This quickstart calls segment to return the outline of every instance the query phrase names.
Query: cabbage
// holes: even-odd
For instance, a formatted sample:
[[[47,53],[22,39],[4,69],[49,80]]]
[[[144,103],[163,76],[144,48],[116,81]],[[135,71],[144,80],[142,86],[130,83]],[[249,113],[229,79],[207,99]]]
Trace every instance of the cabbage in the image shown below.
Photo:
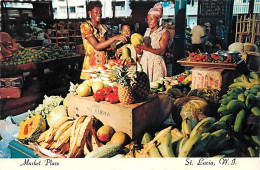
[[[67,117],[67,110],[65,106],[61,105],[60,105],[56,107],[47,115],[47,122],[50,127],[54,125],[59,119],[63,117]]]

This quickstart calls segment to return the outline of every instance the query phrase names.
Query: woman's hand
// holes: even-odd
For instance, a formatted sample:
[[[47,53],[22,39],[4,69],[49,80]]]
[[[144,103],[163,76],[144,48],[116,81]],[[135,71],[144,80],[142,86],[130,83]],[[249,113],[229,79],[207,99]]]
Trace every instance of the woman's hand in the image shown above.
[[[149,49],[148,48],[143,42],[142,44],[138,45],[135,46],[136,49],[145,50]]]
[[[120,41],[124,43],[127,42],[127,37],[123,35],[119,34],[120,35],[117,35],[113,37],[115,41]]]

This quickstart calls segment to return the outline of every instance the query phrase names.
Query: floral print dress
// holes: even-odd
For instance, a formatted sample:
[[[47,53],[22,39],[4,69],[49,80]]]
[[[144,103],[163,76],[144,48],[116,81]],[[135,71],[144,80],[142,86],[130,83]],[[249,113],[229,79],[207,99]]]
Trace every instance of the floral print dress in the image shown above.
[[[164,77],[167,76],[167,71],[165,62],[163,56],[154,54],[150,52],[144,50],[143,53],[142,57],[140,62],[143,68],[144,72],[148,75],[150,82],[152,82],[156,80],[160,77]],[[144,37],[145,45],[154,49],[159,49],[160,47],[160,40],[164,32],[168,30],[161,28],[163,27],[159,27],[158,29],[151,34],[150,35],[151,29],[149,28],[147,28]],[[148,40],[148,44],[146,40]]]
[[[86,38],[92,35],[97,39],[97,41],[101,42],[105,41],[105,35],[106,31],[107,31],[105,26],[100,24],[99,25],[98,29],[95,28],[91,22],[92,21],[87,21],[83,23],[82,23],[80,27],[81,31],[82,38],[85,51],[85,56],[84,60],[81,74],[80,78],[83,79],[87,79],[88,76],[85,70],[87,70],[91,67],[97,65],[104,65],[106,61],[106,55],[105,51],[99,51],[94,48]]]

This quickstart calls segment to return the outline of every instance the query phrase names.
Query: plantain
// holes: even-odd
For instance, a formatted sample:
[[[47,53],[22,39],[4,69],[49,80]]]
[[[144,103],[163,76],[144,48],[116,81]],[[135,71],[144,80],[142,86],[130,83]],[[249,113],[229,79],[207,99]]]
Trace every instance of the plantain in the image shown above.
[[[160,152],[163,157],[175,157],[172,147],[172,137],[171,133],[167,133],[164,137],[164,138],[161,143],[160,143],[158,147]]]
[[[189,137],[190,133],[191,133],[192,123],[192,118],[188,117],[186,118],[182,121],[182,130],[181,130],[184,136],[185,137]]]
[[[242,93],[240,93],[237,98],[238,98],[239,101],[245,102],[245,95]]]
[[[258,145],[260,145],[260,137],[258,136],[253,136],[255,135],[251,136],[252,140]]]
[[[211,133],[207,132],[206,133],[202,133],[201,136],[200,140],[197,145],[196,145],[192,151],[193,152],[189,154],[191,155],[194,155],[195,153],[195,155],[200,152],[205,150],[206,152],[205,148],[211,139]]]
[[[69,142],[71,132],[72,128],[73,127],[70,127],[57,139],[55,147],[56,149],[60,149],[65,143]]]
[[[221,120],[218,121],[214,123],[213,124],[210,130],[211,131],[215,131],[221,129],[225,129],[226,127],[226,122],[224,121],[219,121]]]
[[[172,126],[170,126],[166,128],[157,133],[157,135],[152,139],[154,140],[152,140],[146,144],[144,145],[144,149],[145,148],[151,144],[156,142],[157,140],[157,143],[160,143],[162,140],[164,136],[165,135],[170,132],[171,132]]]
[[[253,107],[254,101],[256,97],[255,95],[250,93],[250,95],[249,93],[246,99],[245,104],[248,109],[251,109]]]
[[[231,120],[233,118],[233,114],[229,114],[227,115],[223,115],[225,116],[221,117],[219,121],[226,121],[226,122]]]
[[[75,157],[76,154],[79,148],[76,146],[76,139],[78,138],[79,132],[81,128],[82,124],[79,124],[76,130],[75,131],[74,135],[76,136],[73,137],[74,139],[72,143],[70,141],[70,149],[68,155],[70,157]],[[72,131],[71,132],[72,134]]]
[[[155,145],[156,144],[152,144],[152,146],[151,146],[149,151],[148,152],[149,157],[152,157],[155,158],[153,157],[160,158],[162,157],[158,149]]]
[[[248,150],[250,157],[255,157],[256,155],[254,149],[250,146],[249,145]]]
[[[255,72],[251,71],[249,74],[250,78],[255,79],[253,80],[258,80],[259,78],[258,74]]]
[[[236,133],[240,131],[242,124],[246,114],[246,112],[243,108],[241,111],[240,110],[236,117],[234,125],[234,132],[236,132]]]
[[[172,139],[172,143],[184,137],[183,133],[178,130],[180,129],[175,128],[171,130]]]
[[[180,151],[182,150],[183,146],[188,139],[189,138],[183,138],[180,140],[179,141],[176,148],[176,155],[179,155]]]
[[[204,119],[199,122],[192,130],[190,134],[190,137],[194,136],[196,134],[201,134],[207,132],[212,126],[215,121],[215,118],[211,117],[208,117]]]
[[[252,108],[251,107],[251,112],[256,116],[260,116],[260,109],[256,106]]]
[[[221,129],[216,131],[212,133],[211,134],[212,138],[211,139],[208,143],[206,147],[204,148],[207,150],[214,150],[216,146],[218,143],[226,138],[227,132],[225,129]]]
[[[68,121],[64,123],[57,129],[57,130],[54,137],[54,141],[57,141],[60,136],[69,128],[71,127],[74,121]]]
[[[201,135],[202,134],[196,134],[192,136],[190,136],[190,137],[185,143],[181,149],[179,153],[178,157],[187,157],[190,153],[195,146],[196,148],[197,143],[200,141]]]
[[[247,89],[249,89],[252,85],[251,81],[250,83],[249,81],[245,75],[243,73],[241,76],[242,80],[242,82],[246,88]]]
[[[72,126],[72,128],[70,136],[70,147],[72,147],[74,143],[75,138],[74,137],[76,136],[75,132],[76,134],[76,130],[81,123],[85,120],[86,116],[84,115],[85,116],[81,116],[77,118],[74,122]]]
[[[45,141],[45,139],[49,129],[45,131],[39,136],[39,138],[35,141],[39,143]]]

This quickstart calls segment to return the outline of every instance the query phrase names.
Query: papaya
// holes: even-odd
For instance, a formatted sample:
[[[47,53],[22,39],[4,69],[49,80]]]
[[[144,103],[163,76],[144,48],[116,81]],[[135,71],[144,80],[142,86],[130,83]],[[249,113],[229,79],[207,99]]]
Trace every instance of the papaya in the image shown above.
[[[142,35],[138,33],[135,33],[131,35],[131,42],[134,46],[139,45],[143,43],[143,36]]]
[[[130,62],[131,62],[131,58],[130,55],[131,57],[131,52],[129,48],[125,46],[121,47],[122,51],[122,55],[120,59],[125,59]]]

